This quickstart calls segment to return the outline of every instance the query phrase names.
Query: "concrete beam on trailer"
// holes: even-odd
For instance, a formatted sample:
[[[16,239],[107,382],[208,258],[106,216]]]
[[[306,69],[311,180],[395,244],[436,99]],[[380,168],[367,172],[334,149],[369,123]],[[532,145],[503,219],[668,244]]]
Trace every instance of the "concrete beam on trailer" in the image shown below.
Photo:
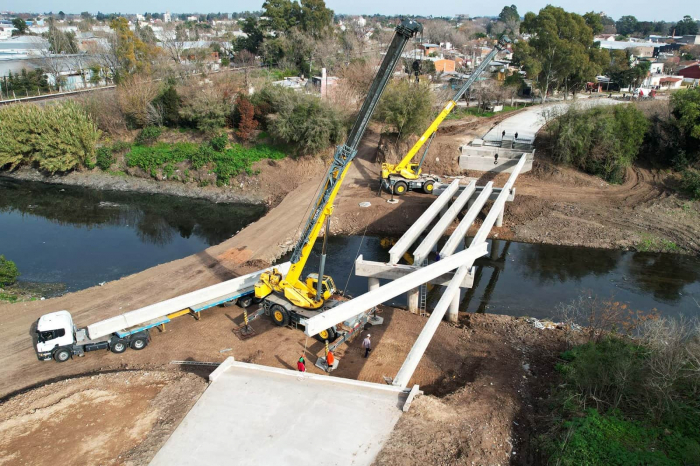
[[[459,180],[455,179],[451,184],[444,188],[442,193],[426,210],[406,232],[389,251],[390,259],[390,263],[397,264],[406,252],[422,233],[438,215],[446,204],[450,201],[454,194],[459,189]]]
[[[461,266],[466,263],[472,263],[477,258],[487,254],[487,245],[483,243],[474,245],[470,248],[422,268],[420,270],[400,278],[387,284],[328,310],[302,322],[305,327],[304,333],[309,336],[316,335],[321,331],[345,321],[394,297],[406,292]]]
[[[459,283],[467,274],[473,263],[473,259],[458,268],[453,279],[441,297],[436,307],[431,314],[423,329],[419,335],[392,383],[392,385],[403,388],[407,386],[424,353],[432,339],[449,306],[452,302],[455,295],[459,296]]]
[[[465,216],[452,234],[439,253],[441,257],[446,257],[452,255],[465,236],[486,202],[490,198],[492,190],[493,182],[488,182],[477,198],[473,202],[469,208]]]
[[[258,271],[248,274],[163,301],[153,304],[88,325],[88,334],[91,339],[99,338],[121,330],[127,329],[187,308],[202,308],[208,303],[219,301],[231,296],[237,296],[242,292],[254,290],[254,286],[263,272],[268,269]],[[276,266],[284,275],[289,269],[290,263],[286,262]]]
[[[419,267],[410,265],[384,263],[364,260],[362,254],[356,259],[355,266],[355,275],[372,279],[379,279],[394,280],[410,274],[418,270],[423,270]],[[448,286],[453,277],[453,273],[448,273],[430,281],[429,283],[435,285]],[[473,283],[473,275],[469,273],[461,283],[461,287],[466,288],[470,288]]]
[[[427,259],[429,254],[440,239],[449,226],[461,211],[475,190],[476,185],[476,181],[472,181],[462,192],[417,248],[413,253],[414,257],[414,263],[420,264]]]

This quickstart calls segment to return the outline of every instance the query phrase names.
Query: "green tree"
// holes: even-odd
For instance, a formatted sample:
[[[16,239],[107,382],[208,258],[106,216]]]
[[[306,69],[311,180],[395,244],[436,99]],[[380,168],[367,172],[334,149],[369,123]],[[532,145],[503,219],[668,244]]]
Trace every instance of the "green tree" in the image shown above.
[[[43,35],[48,39],[49,45],[49,51],[54,54],[73,54],[78,53],[78,47],[75,33],[71,31],[62,31],[55,26],[55,22],[53,18],[49,18],[48,23],[49,30]]]
[[[263,27],[270,31],[281,32],[285,32],[298,24],[301,13],[301,7],[296,1],[286,0],[267,0],[262,4],[264,20],[261,20]]]
[[[59,11],[58,14],[58,16],[59,20],[63,21],[65,18],[65,13],[63,11]]]
[[[331,29],[334,15],[333,10],[327,8],[324,0],[301,0],[301,8],[300,25],[303,30],[315,37],[319,37]]]
[[[23,19],[17,17],[12,20],[12,23],[13,27],[17,30],[12,32],[13,35],[23,35],[28,33],[29,29],[29,28],[27,24]]]
[[[528,11],[521,25],[521,31],[532,34],[529,42],[521,41],[514,45],[514,61],[522,66],[527,73],[529,78],[535,81],[543,102],[545,102],[548,93],[556,89],[563,89],[566,95],[570,90],[575,91],[584,81],[594,79],[599,69],[598,56],[593,50],[593,32],[580,15],[569,13],[561,8],[549,5],[536,14]]]
[[[520,16],[517,9],[517,5],[512,5],[510,6],[504,6],[498,17],[499,21],[507,23],[514,21],[519,22],[520,20]]]
[[[15,283],[20,274],[14,262],[6,259],[4,255],[0,255],[0,287],[4,287]]]
[[[672,94],[671,99],[672,111],[674,116],[677,120],[679,126],[685,135],[695,140],[695,148],[700,147],[700,89],[696,88],[680,90]]]
[[[583,15],[584,18],[587,25],[591,28],[594,35],[598,35],[603,31],[604,27],[602,18],[600,14],[592,11]]]
[[[391,126],[398,136],[398,140],[403,140],[412,135],[423,131],[427,125],[432,115],[433,95],[427,83],[412,83],[407,80],[391,81],[380,100],[376,113],[376,119]]]
[[[127,74],[142,72],[148,73],[154,60],[158,54],[158,49],[153,45],[145,43],[133,32],[129,28],[129,24],[127,19],[123,17],[114,18],[110,23],[110,28],[114,31],[115,35],[113,46],[113,53],[119,65],[119,72],[123,72]]]
[[[235,51],[246,50],[254,54],[257,54],[259,49],[265,38],[265,34],[257,18],[252,16],[248,16],[242,21],[241,28],[242,32],[246,33],[248,37],[239,37],[233,40],[232,44]]]
[[[698,24],[691,16],[687,15],[674,26],[675,31],[675,35],[696,35],[698,32]]]
[[[635,16],[628,15],[626,16],[622,16],[616,23],[616,29],[618,34],[625,35],[630,35],[637,32],[638,25],[638,21]]]

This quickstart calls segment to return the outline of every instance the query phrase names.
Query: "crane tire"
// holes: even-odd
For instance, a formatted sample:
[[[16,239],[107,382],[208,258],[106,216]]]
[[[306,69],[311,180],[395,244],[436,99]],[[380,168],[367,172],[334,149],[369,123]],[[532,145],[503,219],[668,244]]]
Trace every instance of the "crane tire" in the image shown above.
[[[434,182],[432,181],[426,181],[428,182],[424,183],[423,188],[424,193],[428,194],[432,194],[434,186]]]
[[[395,195],[401,195],[405,194],[408,188],[407,184],[403,181],[399,181],[395,183],[393,187],[393,191]]]
[[[336,328],[329,328],[325,330],[320,332],[316,335],[315,334],[314,338],[321,342],[325,342],[327,340],[330,342],[334,341],[337,337],[337,333],[335,329]]]
[[[274,304],[270,309],[270,315],[274,323],[278,326],[283,327],[289,325],[290,321],[290,316],[288,311],[283,306],[278,304]]]

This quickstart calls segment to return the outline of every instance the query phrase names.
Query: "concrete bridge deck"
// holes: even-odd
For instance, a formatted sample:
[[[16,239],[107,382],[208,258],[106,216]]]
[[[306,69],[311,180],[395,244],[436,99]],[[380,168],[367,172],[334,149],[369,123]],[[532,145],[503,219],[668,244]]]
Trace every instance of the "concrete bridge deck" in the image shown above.
[[[401,414],[409,392],[397,387],[238,362],[229,357],[210,376],[210,385],[151,462],[151,466],[187,465],[192,466],[228,465],[273,466],[296,465],[370,465],[390,435]]]

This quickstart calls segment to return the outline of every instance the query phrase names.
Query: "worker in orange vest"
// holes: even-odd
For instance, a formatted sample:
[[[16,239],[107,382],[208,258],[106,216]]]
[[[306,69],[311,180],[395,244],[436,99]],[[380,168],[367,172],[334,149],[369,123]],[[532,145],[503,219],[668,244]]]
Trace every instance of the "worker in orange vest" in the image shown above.
[[[327,368],[327,372],[331,372],[332,371],[335,358],[331,350],[328,350],[326,357]]]

